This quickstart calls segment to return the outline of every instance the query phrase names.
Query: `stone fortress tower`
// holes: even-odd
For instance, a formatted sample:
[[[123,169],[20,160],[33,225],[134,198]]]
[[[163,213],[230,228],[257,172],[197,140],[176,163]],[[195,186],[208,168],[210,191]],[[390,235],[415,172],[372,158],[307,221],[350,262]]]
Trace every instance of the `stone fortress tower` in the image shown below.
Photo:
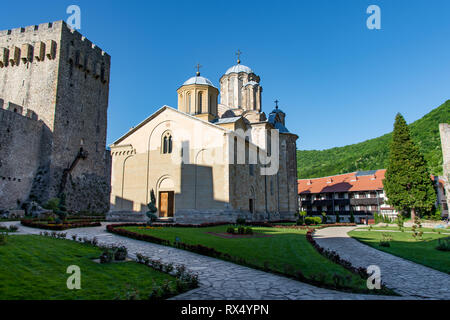
[[[44,204],[49,198],[65,196],[67,208],[72,211],[105,212],[109,209],[110,176],[109,153],[105,150],[109,88],[110,56],[62,21],[16,29],[0,31],[0,209],[12,209],[31,199]]]
[[[443,155],[443,170],[447,203],[450,204],[450,124],[443,123],[439,125],[441,142]]]

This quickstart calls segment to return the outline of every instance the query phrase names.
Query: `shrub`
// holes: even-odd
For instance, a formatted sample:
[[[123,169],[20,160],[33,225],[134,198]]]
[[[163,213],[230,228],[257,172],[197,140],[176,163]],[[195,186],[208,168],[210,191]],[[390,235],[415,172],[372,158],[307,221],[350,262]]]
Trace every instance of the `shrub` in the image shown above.
[[[7,242],[8,238],[8,234],[6,233],[2,233],[4,232],[0,233],[0,245],[5,245]]]
[[[102,263],[103,264],[112,262],[114,258],[114,254],[113,250],[110,249],[112,248],[104,248],[104,250],[100,257],[100,263]]]
[[[128,254],[127,248],[125,246],[121,246],[116,248],[115,247],[114,258],[116,261],[124,261],[126,258]]]
[[[233,227],[228,227],[226,232],[230,234],[235,234],[235,228]]]
[[[298,214],[299,219],[297,221],[297,225],[304,225],[305,223],[305,217],[307,216],[307,212],[305,211],[300,211]]]
[[[385,233],[382,234],[382,239],[380,240],[379,245],[383,247],[390,247],[390,243],[392,240],[392,235]]]
[[[353,212],[354,211],[351,211],[349,221],[351,223],[355,223],[355,218]]]
[[[306,225],[317,225],[322,223],[322,219],[319,217],[306,217],[305,220]]]
[[[49,200],[45,203],[43,207],[48,210],[53,210],[51,211],[56,212],[58,209],[59,211],[60,199],[57,198],[53,198]]]
[[[236,224],[239,225],[244,225],[246,224],[246,220],[243,218],[237,218],[236,220]]]
[[[238,228],[238,234],[240,235],[244,235],[245,233],[245,227],[242,227],[242,226]]]
[[[249,235],[253,235],[253,233],[254,233],[252,228],[251,227],[247,227],[245,230],[245,234]]]
[[[327,213],[326,212],[322,212],[322,220],[325,225],[327,222]]]
[[[444,251],[450,251],[450,236],[449,238],[439,239],[438,240],[438,246],[436,248],[437,250]]]

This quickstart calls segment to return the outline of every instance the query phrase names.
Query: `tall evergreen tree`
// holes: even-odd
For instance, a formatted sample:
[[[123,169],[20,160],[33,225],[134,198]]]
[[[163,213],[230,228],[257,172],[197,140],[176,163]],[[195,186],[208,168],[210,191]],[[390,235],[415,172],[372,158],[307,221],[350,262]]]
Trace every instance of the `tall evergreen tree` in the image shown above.
[[[388,203],[400,212],[411,211],[411,217],[414,221],[416,214],[422,214],[431,211],[436,201],[436,196],[435,192],[425,159],[411,138],[409,129],[404,118],[401,114],[397,114],[394,126],[393,138],[390,147],[389,161],[384,182],[383,182],[386,195],[388,199]]]

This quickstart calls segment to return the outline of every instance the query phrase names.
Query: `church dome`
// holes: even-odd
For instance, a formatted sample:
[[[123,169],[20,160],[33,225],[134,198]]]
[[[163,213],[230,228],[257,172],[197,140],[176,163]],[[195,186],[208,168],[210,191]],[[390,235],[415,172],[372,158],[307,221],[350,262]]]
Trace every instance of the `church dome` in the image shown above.
[[[225,74],[226,75],[233,73],[239,73],[243,72],[248,74],[253,73],[252,69],[246,66],[241,64],[238,64],[228,69]]]
[[[195,84],[204,85],[208,85],[214,87],[213,83],[208,79],[204,77],[200,76],[196,76],[192,77],[185,82],[184,83],[183,85],[190,85]]]

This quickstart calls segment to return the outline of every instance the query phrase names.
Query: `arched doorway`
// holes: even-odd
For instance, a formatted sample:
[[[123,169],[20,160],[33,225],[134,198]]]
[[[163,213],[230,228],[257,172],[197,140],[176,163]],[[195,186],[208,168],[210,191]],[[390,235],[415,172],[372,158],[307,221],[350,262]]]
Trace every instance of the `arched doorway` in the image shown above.
[[[160,218],[173,218],[175,211],[175,200],[174,185],[173,180],[169,177],[162,177],[158,185],[158,210]]]

